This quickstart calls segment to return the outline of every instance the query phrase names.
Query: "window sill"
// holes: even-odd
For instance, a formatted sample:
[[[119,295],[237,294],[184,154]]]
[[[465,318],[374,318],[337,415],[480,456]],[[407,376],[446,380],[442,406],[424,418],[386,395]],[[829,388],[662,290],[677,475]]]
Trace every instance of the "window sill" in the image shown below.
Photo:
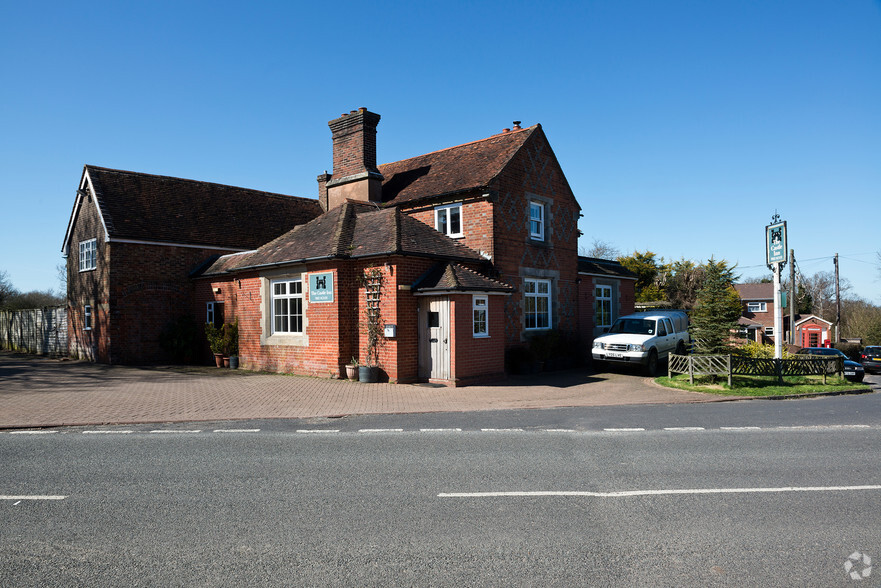
[[[308,346],[308,337],[303,334],[274,334],[264,338],[261,342],[262,345],[271,346],[283,346],[304,347]]]

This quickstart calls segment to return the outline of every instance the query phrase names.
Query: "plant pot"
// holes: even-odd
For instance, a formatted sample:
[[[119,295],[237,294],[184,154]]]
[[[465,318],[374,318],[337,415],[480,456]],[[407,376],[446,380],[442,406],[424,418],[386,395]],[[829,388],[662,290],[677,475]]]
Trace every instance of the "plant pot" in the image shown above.
[[[214,353],[215,363],[216,361],[216,367],[221,368],[219,367],[223,367],[223,354],[219,353]]]
[[[239,357],[237,356],[230,356],[229,359],[229,367],[232,369],[238,369],[239,365]]]
[[[359,378],[359,373],[358,366],[351,364],[345,366],[346,371],[346,375],[349,380],[355,380]]]
[[[366,383],[373,383],[377,382],[378,378],[378,374],[379,368],[375,366],[359,366],[359,382]]]
[[[230,367],[230,359],[228,356],[224,356],[223,359],[223,367],[228,368]]]

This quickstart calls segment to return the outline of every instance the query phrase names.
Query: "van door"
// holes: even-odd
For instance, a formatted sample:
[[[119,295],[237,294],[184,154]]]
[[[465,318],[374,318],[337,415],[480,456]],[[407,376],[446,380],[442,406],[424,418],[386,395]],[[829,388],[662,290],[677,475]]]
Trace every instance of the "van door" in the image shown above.
[[[662,318],[657,320],[657,346],[659,359],[665,358],[672,351],[675,344],[675,338],[672,324],[668,318]]]

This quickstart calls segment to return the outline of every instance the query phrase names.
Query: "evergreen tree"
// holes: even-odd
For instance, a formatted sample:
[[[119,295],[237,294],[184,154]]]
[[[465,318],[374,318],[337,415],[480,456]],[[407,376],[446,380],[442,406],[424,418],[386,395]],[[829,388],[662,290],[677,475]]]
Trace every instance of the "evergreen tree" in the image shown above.
[[[705,273],[703,287],[697,294],[696,305],[691,315],[690,333],[695,342],[696,353],[707,354],[723,354],[728,352],[728,345],[732,329],[736,328],[738,318],[741,316],[741,301],[736,291],[732,286],[733,278],[733,268],[729,268],[725,259],[718,262],[712,258],[704,265]]]

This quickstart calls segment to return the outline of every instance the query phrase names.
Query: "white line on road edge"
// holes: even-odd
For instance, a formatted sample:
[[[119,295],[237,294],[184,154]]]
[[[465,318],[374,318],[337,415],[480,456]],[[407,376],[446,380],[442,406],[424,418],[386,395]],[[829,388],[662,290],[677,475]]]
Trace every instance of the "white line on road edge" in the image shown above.
[[[604,431],[611,432],[636,432],[645,431],[645,428],[605,428]]]
[[[298,429],[296,433],[338,433],[341,431],[337,429],[332,430],[328,429],[311,429],[307,430],[303,429]]]
[[[362,433],[377,433],[398,432],[403,432],[403,429],[397,428],[389,428],[387,429],[361,429],[357,432]]]
[[[419,430],[421,432],[460,432],[463,430],[460,428],[424,428]]]
[[[15,500],[19,501],[26,500],[63,500],[67,498],[67,496],[59,495],[20,495],[16,496],[4,495],[0,495],[0,500]]]
[[[134,432],[131,430],[86,430],[81,432],[84,434],[131,434]]]
[[[260,432],[259,428],[255,429],[216,429],[212,432],[219,433],[247,433]]]
[[[165,433],[201,433],[201,430],[179,430],[169,429],[167,430],[151,430],[150,433],[156,433],[160,434]]]
[[[810,487],[747,488],[691,489],[644,490],[602,492],[580,491],[550,491],[494,492],[452,493],[441,493],[436,496],[443,498],[473,498],[496,497],[552,497],[550,496],[611,498],[621,497],[671,495],[704,494],[764,493],[805,492],[840,491],[881,490],[881,485],[865,485],[863,486],[832,486]]]
[[[9,434],[18,435],[37,435],[58,433],[58,430],[25,430],[23,431],[10,431]]]

